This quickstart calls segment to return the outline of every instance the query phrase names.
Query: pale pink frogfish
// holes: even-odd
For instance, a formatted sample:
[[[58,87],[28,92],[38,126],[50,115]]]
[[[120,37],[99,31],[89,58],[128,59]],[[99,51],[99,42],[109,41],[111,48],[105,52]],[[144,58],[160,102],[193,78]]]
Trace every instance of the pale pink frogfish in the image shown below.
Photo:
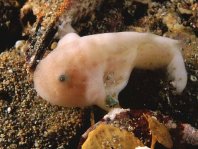
[[[119,32],[117,33],[110,33],[98,34],[81,37],[74,33],[67,34],[59,41],[57,47],[42,60],[39,63],[34,73],[34,85],[37,92],[42,98],[48,101],[52,104],[69,107],[81,107],[85,106],[96,105],[104,109],[109,109],[109,99],[111,103],[118,103],[118,94],[127,84],[131,73],[134,68],[145,69],[151,69],[166,68],[168,76],[171,80],[174,87],[177,93],[181,93],[184,89],[187,83],[187,74],[181,51],[181,45],[179,41],[164,37],[159,36],[149,33],[125,32]]]

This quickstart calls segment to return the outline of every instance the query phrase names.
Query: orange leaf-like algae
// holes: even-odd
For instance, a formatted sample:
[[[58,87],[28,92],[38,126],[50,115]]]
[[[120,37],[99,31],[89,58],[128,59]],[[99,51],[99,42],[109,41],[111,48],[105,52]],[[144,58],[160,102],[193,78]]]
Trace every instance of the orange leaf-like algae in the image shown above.
[[[153,138],[152,139],[152,144],[151,149],[153,145],[154,147],[155,141],[156,140],[161,144],[165,146],[167,148],[172,148],[173,146],[173,142],[170,134],[169,131],[165,125],[161,123],[156,119],[153,117],[146,115],[145,116],[148,122],[149,126],[149,128],[151,132]]]
[[[119,148],[130,149],[134,149],[139,146],[144,146],[142,142],[131,133],[125,130],[122,130],[118,128],[111,125],[106,124],[102,123],[103,124],[100,124],[93,130],[88,134],[88,137],[82,146],[82,149],[104,149]]]

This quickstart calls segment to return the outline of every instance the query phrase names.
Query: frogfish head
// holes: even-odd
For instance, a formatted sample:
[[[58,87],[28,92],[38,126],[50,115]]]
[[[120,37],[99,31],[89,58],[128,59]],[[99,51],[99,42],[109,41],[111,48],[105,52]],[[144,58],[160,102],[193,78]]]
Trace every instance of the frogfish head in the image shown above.
[[[79,65],[79,59],[80,59],[75,53],[75,49],[69,50],[63,50],[59,48],[61,47],[57,47],[57,49],[56,49],[50,53],[38,64],[33,77],[34,83],[34,87],[36,90],[39,96],[51,103],[51,104],[69,107],[78,107],[87,106],[90,104],[86,100],[87,79],[88,79],[87,75],[83,71],[82,65]]]

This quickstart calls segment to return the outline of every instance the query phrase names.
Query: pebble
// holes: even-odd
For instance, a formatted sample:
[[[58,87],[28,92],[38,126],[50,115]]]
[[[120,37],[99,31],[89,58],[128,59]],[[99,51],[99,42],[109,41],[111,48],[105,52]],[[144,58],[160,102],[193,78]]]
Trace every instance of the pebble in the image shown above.
[[[26,40],[18,40],[17,42],[16,40],[15,47],[17,49],[18,49],[22,47],[24,45],[25,41]]]
[[[11,107],[8,107],[7,109],[8,115],[11,111]]]
[[[35,141],[34,145],[35,147],[39,147],[39,145],[37,141]]]
[[[13,71],[14,70],[10,69],[9,68],[8,73],[13,73]]]
[[[51,45],[51,47],[50,47],[52,50],[56,48],[57,46],[57,42],[53,42]]]
[[[179,6],[177,6],[180,13],[182,14],[186,14],[191,15],[192,14],[192,10],[188,9],[184,7],[180,4],[177,5]]]
[[[197,77],[193,75],[190,75],[190,79],[192,82],[196,82],[197,81]]]
[[[6,136],[3,134],[1,134],[0,137],[3,138]]]

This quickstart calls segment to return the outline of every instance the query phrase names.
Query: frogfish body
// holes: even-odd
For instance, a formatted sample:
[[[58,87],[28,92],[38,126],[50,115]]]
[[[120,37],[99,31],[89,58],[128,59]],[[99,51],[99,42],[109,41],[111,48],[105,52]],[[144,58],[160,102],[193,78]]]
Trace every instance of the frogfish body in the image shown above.
[[[148,69],[154,69],[166,67],[169,76],[172,80],[172,83],[175,88],[177,93],[181,93],[185,87],[187,82],[187,75],[181,51],[181,47],[178,41],[168,38],[159,36],[149,33],[125,32],[121,32],[117,33],[108,33],[92,35],[81,37],[74,33],[66,34],[59,42],[56,48],[42,60],[39,63],[34,73],[34,85],[37,92],[42,98],[53,104],[70,107],[78,107],[96,105],[104,109],[108,109],[109,103],[118,103],[118,94],[127,84],[133,68]]]

